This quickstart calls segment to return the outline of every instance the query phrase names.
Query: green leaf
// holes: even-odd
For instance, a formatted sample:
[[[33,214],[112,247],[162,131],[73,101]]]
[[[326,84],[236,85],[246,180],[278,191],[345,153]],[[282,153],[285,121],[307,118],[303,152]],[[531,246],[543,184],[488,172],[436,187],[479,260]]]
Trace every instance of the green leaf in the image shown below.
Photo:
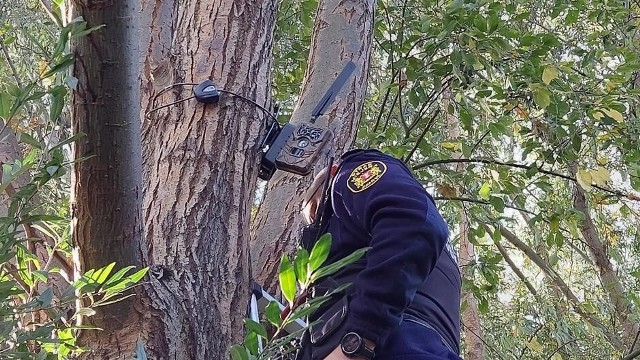
[[[92,274],[90,278],[99,284],[101,284],[105,282],[115,265],[115,261],[106,266],[97,270]]]
[[[489,200],[490,195],[492,190],[490,185],[488,182],[484,182],[479,191],[478,192],[479,197],[484,200]]]
[[[32,273],[35,278],[41,282],[46,283],[48,280],[48,275],[49,275],[48,271],[36,270],[35,269]]]
[[[301,287],[305,286],[307,283],[308,272],[309,258],[309,254],[306,249],[300,248],[297,253],[294,260],[294,266],[297,279]]]
[[[64,220],[64,218],[56,215],[40,214],[36,215],[31,215],[21,219],[20,224],[28,223],[32,223],[41,221],[46,222],[52,222]]]
[[[0,93],[0,117],[6,119],[8,118],[11,112],[12,105],[11,101],[11,97],[9,94],[5,93]]]
[[[244,323],[247,328],[251,331],[255,332],[258,335],[266,339],[267,337],[267,332],[264,326],[261,324],[253,320],[249,319],[244,319]]]
[[[313,314],[315,312],[325,303],[329,300],[329,296],[326,297],[313,299],[314,303],[305,307],[300,308],[293,312],[287,321],[287,324],[292,322],[298,319],[302,319],[309,315]]]
[[[96,314],[96,312],[95,310],[90,308],[85,307],[77,310],[74,315],[74,318],[81,316],[85,316],[88,317],[92,316]]]
[[[146,267],[139,270],[125,279],[129,280],[132,283],[137,283],[145,276],[148,271],[148,269],[150,268]]]
[[[236,344],[236,345],[231,346],[230,350],[230,354],[233,360],[249,360],[249,355],[247,350],[244,346]]]
[[[277,302],[273,301],[271,301],[266,307],[264,313],[265,316],[268,321],[275,326],[279,327],[282,322],[282,320],[280,316],[281,312],[281,310]]]
[[[60,148],[79,139],[80,139],[87,135],[83,133],[77,133],[75,134],[69,138],[57,144],[49,150],[51,152]]]
[[[53,291],[51,287],[47,287],[38,297],[38,301],[40,302],[40,306],[44,308],[51,306],[53,298]]]
[[[67,54],[63,56],[62,56],[61,60],[53,66],[47,72],[42,75],[42,78],[46,78],[51,76],[55,74],[56,73],[66,71],[74,62],[74,58],[73,54]]]
[[[106,289],[110,287],[112,285],[116,283],[130,270],[135,268],[135,266],[128,266],[119,270],[113,275],[103,284],[103,288]]]
[[[614,109],[601,109],[602,112],[608,116],[616,121],[621,123],[624,119],[622,113]]]
[[[65,100],[65,96],[67,92],[66,88],[63,86],[57,86],[51,91],[52,99],[50,109],[50,121],[56,122],[60,116],[64,107]]]
[[[346,257],[326,266],[323,267],[314,272],[311,276],[312,283],[319,279],[323,277],[328,276],[334,273],[348,265],[360,259],[370,248],[362,248],[355,251],[351,254]]]
[[[557,78],[558,78],[559,74],[558,70],[554,67],[546,67],[543,72],[542,79],[545,84],[549,85],[551,81]]]
[[[569,9],[565,18],[565,25],[571,25],[577,22],[579,14],[579,10],[577,9]]]
[[[35,148],[39,149],[43,149],[43,145],[37,140],[29,134],[25,133],[26,132],[21,132],[19,136],[19,141],[26,144],[30,145]]]
[[[248,350],[251,355],[257,355],[259,352],[259,345],[258,336],[255,332],[251,331],[248,331],[245,336],[243,344],[247,350]]]
[[[551,101],[550,97],[550,93],[548,89],[547,88],[540,85],[538,85],[533,87],[532,92],[533,90],[533,97],[534,101],[539,107],[544,108],[548,107],[549,106]]]
[[[287,301],[292,304],[295,297],[296,291],[296,283],[295,272],[291,263],[287,255],[283,254],[280,264],[279,275],[280,286],[283,294]]]
[[[312,249],[309,259],[309,272],[312,272],[319,268],[325,262],[328,257],[331,246],[332,240],[331,234],[328,233],[321,236]]]
[[[74,38],[85,36],[89,34],[106,26],[106,25],[103,24],[87,29],[78,28],[78,30],[73,29],[70,33],[71,37]]]
[[[502,198],[495,196],[491,196],[489,200],[489,201],[494,208],[498,213],[500,213],[504,212],[505,206],[504,200]]]

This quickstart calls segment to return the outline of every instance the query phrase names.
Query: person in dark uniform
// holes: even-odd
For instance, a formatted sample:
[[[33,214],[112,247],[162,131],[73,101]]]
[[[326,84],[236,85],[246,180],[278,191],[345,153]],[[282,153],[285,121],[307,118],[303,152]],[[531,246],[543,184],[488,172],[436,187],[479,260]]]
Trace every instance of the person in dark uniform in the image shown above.
[[[303,207],[303,215],[316,231],[307,231],[303,241],[309,249],[319,234],[330,232],[333,240],[327,264],[338,260],[363,247],[370,247],[363,258],[330,277],[318,281],[315,291],[322,292],[346,283],[352,284],[341,296],[336,296],[309,319],[312,326],[302,339],[302,349],[297,359],[324,360],[360,359],[395,360],[402,359],[417,360],[459,359],[461,278],[454,252],[448,240],[448,228],[435,206],[433,199],[413,176],[403,162],[375,150],[354,150],[342,155],[339,165],[322,171],[308,190]],[[330,188],[323,192],[324,184],[329,184]]]

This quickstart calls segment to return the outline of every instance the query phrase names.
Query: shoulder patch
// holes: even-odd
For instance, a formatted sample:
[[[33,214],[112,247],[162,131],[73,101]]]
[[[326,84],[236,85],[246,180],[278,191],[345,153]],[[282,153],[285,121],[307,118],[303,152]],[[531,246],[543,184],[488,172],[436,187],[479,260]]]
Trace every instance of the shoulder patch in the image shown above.
[[[376,182],[380,180],[387,170],[387,166],[381,161],[371,161],[366,163],[365,163],[358,166],[352,171],[347,180],[347,188],[351,191],[355,193],[361,192],[373,186]]]

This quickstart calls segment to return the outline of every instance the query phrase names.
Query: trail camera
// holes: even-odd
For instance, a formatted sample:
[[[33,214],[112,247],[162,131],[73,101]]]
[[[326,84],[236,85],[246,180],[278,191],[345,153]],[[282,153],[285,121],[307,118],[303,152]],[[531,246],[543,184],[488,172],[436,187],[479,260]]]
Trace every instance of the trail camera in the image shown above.
[[[309,174],[324,144],[330,140],[331,134],[326,121],[321,124],[316,124],[316,120],[321,116],[340,91],[356,67],[353,62],[349,61],[311,113],[310,120],[297,124],[288,123],[282,129],[276,123],[272,125],[262,145],[263,153],[259,177],[264,180],[270,180],[277,169],[301,175]]]

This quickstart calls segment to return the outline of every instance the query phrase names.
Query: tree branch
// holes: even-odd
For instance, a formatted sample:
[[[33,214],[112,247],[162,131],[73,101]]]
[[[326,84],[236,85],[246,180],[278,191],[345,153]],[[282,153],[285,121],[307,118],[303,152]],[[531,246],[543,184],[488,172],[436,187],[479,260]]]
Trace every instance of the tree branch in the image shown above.
[[[623,330],[623,337],[631,336],[635,330],[633,325],[628,318],[628,313],[629,307],[626,303],[624,296],[624,290],[622,284],[613,267],[606,249],[595,226],[588,207],[584,190],[579,186],[574,187],[573,204],[575,208],[583,214],[584,218],[580,226],[580,231],[586,242],[595,262],[603,288],[613,305],[616,319],[621,323]],[[576,166],[572,165],[571,170],[574,174],[576,171]]]
[[[639,349],[630,353],[621,360],[631,360],[636,358],[640,356],[640,349]]]
[[[418,148],[420,144],[424,138],[426,134],[432,127],[435,122],[435,120],[440,112],[439,109],[436,109],[431,117],[425,126],[425,127],[419,137],[416,141],[414,146],[406,157],[404,161],[406,163],[410,160],[414,153]]]
[[[10,68],[11,68],[12,74],[16,81],[16,85],[21,88],[22,86],[18,73],[13,62],[10,57],[9,53],[4,44],[4,39],[1,35],[0,38],[0,49],[1,47],[3,53]]]
[[[577,183],[577,178],[565,174],[543,169],[542,165],[538,166],[535,164],[523,164],[512,162],[505,162],[491,159],[473,158],[468,159],[442,159],[429,161],[413,166],[413,170],[417,170],[434,165],[457,163],[478,163],[490,165],[495,165],[506,166],[526,170],[535,169],[539,172],[549,175],[557,177]],[[593,187],[605,192],[613,194],[620,197],[624,197],[629,199],[634,200],[631,196],[620,191],[605,188],[594,184]]]
[[[513,261],[508,254],[505,248],[501,245],[499,241],[494,241],[496,246],[498,250],[512,270],[517,276],[525,285],[533,296],[537,298],[538,294],[537,291],[522,272]],[[489,226],[485,225],[485,229],[488,230]]]
[[[475,203],[485,205],[492,205],[491,203],[487,201],[464,197],[448,197],[443,196],[439,197],[432,197],[437,201],[441,201],[445,200],[452,201],[458,201]],[[532,215],[536,216],[537,214],[531,211],[513,206],[514,205],[509,205],[505,204],[505,207],[508,208],[528,213]]]
[[[53,11],[50,3],[45,0],[39,0],[40,3],[49,17],[61,28],[64,27],[64,26],[61,20],[57,17],[56,16]]]
[[[623,347],[621,339],[611,332],[599,321],[592,315],[583,310],[580,306],[580,301],[570,288],[564,281],[552,268],[547,262],[538,255],[535,251],[522,241],[514,234],[504,227],[499,224],[495,224],[494,227],[499,227],[501,233],[504,238],[519,249],[541,269],[558,287],[567,299],[576,313],[577,313],[591,325],[599,329],[612,345],[619,349]]]

